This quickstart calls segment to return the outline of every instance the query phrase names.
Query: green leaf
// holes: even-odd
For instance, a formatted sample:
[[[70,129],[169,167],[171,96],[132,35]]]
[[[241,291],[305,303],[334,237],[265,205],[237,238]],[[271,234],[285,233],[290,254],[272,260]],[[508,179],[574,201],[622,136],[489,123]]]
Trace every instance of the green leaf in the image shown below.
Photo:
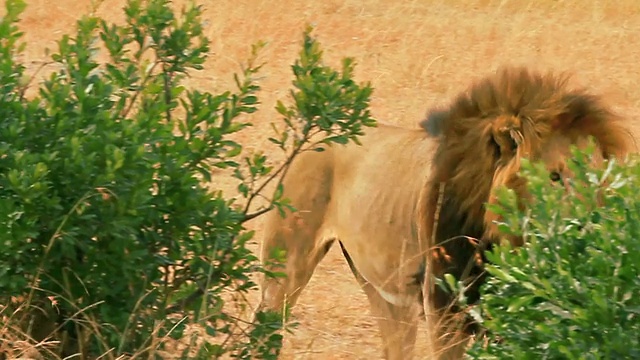
[[[532,301],[535,297],[536,296],[530,295],[525,295],[527,296],[523,296],[510,300],[507,308],[507,312],[516,312],[520,311],[523,307],[527,307]]]
[[[510,283],[516,283],[517,281],[515,278],[506,271],[500,268],[492,266],[487,266],[487,270],[491,275],[496,277],[505,282]]]
[[[457,290],[457,280],[452,274],[446,273],[445,272],[444,277],[445,281],[447,285],[450,290]]]

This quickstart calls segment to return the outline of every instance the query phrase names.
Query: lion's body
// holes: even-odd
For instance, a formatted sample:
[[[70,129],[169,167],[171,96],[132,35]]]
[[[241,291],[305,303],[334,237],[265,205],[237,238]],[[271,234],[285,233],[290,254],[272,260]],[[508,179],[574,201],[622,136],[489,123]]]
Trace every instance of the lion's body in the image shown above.
[[[408,303],[418,305],[417,295],[421,290],[412,279],[419,271],[422,261],[417,236],[417,205],[415,201],[424,187],[430,168],[429,154],[433,152],[434,140],[421,130],[380,125],[376,128],[368,129],[362,140],[362,146],[352,144],[328,147],[323,153],[311,152],[303,154],[292,165],[284,184],[288,197],[299,212],[284,219],[277,213],[270,214],[266,227],[267,237],[286,236],[289,230],[296,231],[299,224],[308,232],[309,251],[323,253],[327,243],[336,240],[341,242],[359,273],[389,298],[395,298],[399,304]],[[313,261],[313,257],[304,254],[305,260]],[[386,183],[391,179],[402,186]],[[389,273],[389,269],[395,269],[394,275]],[[404,247],[405,255],[398,252]],[[383,187],[379,184],[389,184]]]
[[[447,111],[437,111],[433,121],[424,125],[424,129],[407,129],[386,125],[367,130],[361,144],[333,145],[318,153],[304,153],[293,162],[284,182],[285,195],[298,211],[283,218],[274,211],[267,218],[262,254],[264,260],[268,260],[276,249],[286,250],[285,278],[266,278],[262,287],[262,308],[281,311],[284,304],[294,305],[317,265],[334,242],[339,242],[348,261],[371,303],[373,315],[379,320],[386,359],[411,359],[418,319],[422,310],[426,311],[437,358],[460,358],[469,329],[461,320],[452,328],[439,322],[453,313],[447,307],[451,298],[428,281],[424,285],[422,279],[450,273],[458,277],[476,279],[481,275],[481,264],[469,265],[476,257],[476,247],[469,237],[490,243],[498,239],[492,222],[497,218],[485,210],[485,203],[492,201],[492,188],[502,185],[512,188],[524,202],[527,197],[525,182],[517,174],[520,158],[527,157],[544,161],[550,170],[566,176],[563,164],[570,144],[578,144],[589,136],[594,136],[605,157],[624,154],[628,149],[624,131],[617,118],[601,105],[598,99],[581,91],[567,90],[564,79],[529,74],[525,69],[507,70],[476,85],[461,95]],[[477,287],[470,290],[470,300],[477,301]],[[461,338],[449,335],[456,332],[463,334]],[[463,339],[456,347],[450,342]],[[423,292],[426,300],[424,308],[421,302]],[[445,252],[432,252],[441,247]]]

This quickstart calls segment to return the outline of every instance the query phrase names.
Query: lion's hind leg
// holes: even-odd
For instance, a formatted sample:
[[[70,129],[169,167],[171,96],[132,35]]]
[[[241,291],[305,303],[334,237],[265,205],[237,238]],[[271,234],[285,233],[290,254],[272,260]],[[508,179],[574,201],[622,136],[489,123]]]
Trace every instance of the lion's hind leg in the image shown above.
[[[295,305],[301,293],[311,278],[318,264],[322,260],[335,240],[323,233],[324,214],[328,201],[328,194],[323,186],[313,187],[313,183],[306,187],[298,189],[290,188],[292,201],[298,212],[290,213],[284,218],[277,212],[273,212],[268,215],[262,247],[262,260],[266,270],[285,274],[284,276],[274,277],[264,276],[262,283],[262,299],[259,308],[280,312],[284,311],[286,306],[291,307]]]
[[[284,189],[283,197],[289,199],[296,212],[289,213],[284,218],[276,211],[267,214],[261,254],[263,264],[267,270],[284,273],[284,277],[264,277],[262,283],[262,299],[259,308],[282,312],[286,306],[294,306],[317,266],[331,247],[334,240],[322,234],[327,210],[331,199],[332,179],[332,163],[331,148],[322,153],[315,152],[302,154],[293,162],[283,183]]]
[[[262,283],[262,299],[258,309],[269,310],[285,313],[286,307],[293,307],[297,302],[302,292],[310,280],[317,266],[330,249],[333,243],[333,239],[324,239],[317,241],[293,237],[292,238],[276,236],[267,241],[263,248],[264,267],[269,271],[281,273],[285,276],[274,277],[264,276]],[[277,259],[281,253],[284,259]],[[296,244],[291,243],[298,240]]]

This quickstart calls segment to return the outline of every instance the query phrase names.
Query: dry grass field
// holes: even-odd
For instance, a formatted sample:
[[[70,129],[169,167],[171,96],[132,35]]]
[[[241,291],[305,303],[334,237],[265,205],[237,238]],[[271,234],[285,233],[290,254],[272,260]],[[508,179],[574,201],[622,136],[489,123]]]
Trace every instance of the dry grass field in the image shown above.
[[[544,70],[570,71],[575,73],[575,81],[607,95],[617,110],[628,118],[635,134],[639,128],[635,121],[640,115],[640,0],[404,0],[324,0],[320,1],[266,0],[201,0],[206,10],[207,34],[212,41],[210,58],[205,71],[194,75],[189,85],[211,91],[221,91],[232,87],[232,74],[249,55],[251,44],[264,39],[268,44],[259,58],[266,63],[262,72],[262,109],[253,118],[255,126],[244,133],[242,140],[249,150],[260,149],[269,153],[270,122],[278,119],[273,107],[277,99],[286,99],[292,78],[290,68],[300,48],[301,34],[306,23],[313,24],[328,63],[337,65],[340,58],[348,56],[357,59],[357,80],[370,81],[375,89],[372,107],[373,115],[381,121],[414,127],[430,107],[445,103],[475,79],[493,71],[502,64],[522,64]],[[338,251],[335,247],[319,268],[294,312],[300,325],[295,334],[288,337],[284,359],[375,359],[380,357],[381,349],[375,321],[370,315],[366,300]],[[22,22],[27,46],[24,59],[34,69],[46,59],[44,48],[54,49],[61,34],[72,32],[76,18],[91,11],[90,0],[26,0],[29,5]],[[96,4],[97,14],[113,21],[121,21],[125,0],[105,0]],[[220,179],[211,186],[233,192],[231,183]],[[258,231],[258,241],[262,225],[258,219],[253,225]]]

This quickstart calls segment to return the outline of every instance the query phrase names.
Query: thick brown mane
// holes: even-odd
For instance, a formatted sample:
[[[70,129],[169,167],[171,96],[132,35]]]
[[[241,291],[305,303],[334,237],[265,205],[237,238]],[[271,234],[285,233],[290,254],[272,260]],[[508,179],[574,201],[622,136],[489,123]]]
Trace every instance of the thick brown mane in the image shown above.
[[[476,248],[466,240],[451,241],[457,237],[467,236],[490,243],[497,240],[493,224],[495,217],[485,211],[485,204],[491,201],[492,189],[503,184],[511,188],[522,198],[526,198],[526,180],[518,176],[521,158],[543,159],[550,167],[563,165],[559,153],[553,153],[559,144],[578,144],[592,136],[604,157],[623,156],[631,150],[632,138],[619,117],[608,108],[600,97],[580,88],[571,88],[568,74],[542,74],[518,67],[506,67],[479,81],[457,97],[448,108],[433,110],[420,125],[439,142],[434,158],[433,172],[427,190],[425,235],[430,246],[441,246],[452,260],[444,261],[436,258],[433,262],[433,269],[437,277],[446,271],[460,277]],[[436,290],[435,307],[442,307],[448,305],[448,297]],[[480,268],[468,275],[481,274]],[[435,238],[431,238],[435,227]]]
[[[600,97],[589,93],[584,89],[573,89],[569,87],[569,75],[540,74],[521,67],[501,69],[494,75],[481,80],[457,97],[449,108],[432,111],[422,125],[429,133],[439,137],[439,145],[434,158],[434,174],[432,178],[432,186],[439,189],[440,183],[446,183],[448,197],[461,202],[455,207],[468,215],[462,225],[468,228],[481,228],[481,224],[474,223],[483,218],[483,204],[488,201],[490,191],[494,184],[496,171],[517,170],[518,157],[539,158],[546,142],[553,137],[564,137],[572,143],[578,143],[582,138],[593,137],[605,158],[625,155],[632,148],[632,137],[620,118],[605,105]],[[502,184],[509,181],[504,174]]]
[[[599,96],[590,93],[585,89],[571,89],[569,81],[571,77],[568,73],[559,74],[534,72],[524,67],[508,67],[498,70],[495,75],[484,78],[473,85],[465,92],[459,94],[448,109],[431,110],[426,120],[420,124],[432,135],[448,134],[457,137],[482,128],[499,116],[507,115],[529,120],[530,133],[526,140],[533,143],[538,138],[543,138],[553,131],[574,129],[580,133],[594,136],[606,155],[624,154],[630,150],[631,138],[628,131],[621,123],[621,119],[607,107]]]

